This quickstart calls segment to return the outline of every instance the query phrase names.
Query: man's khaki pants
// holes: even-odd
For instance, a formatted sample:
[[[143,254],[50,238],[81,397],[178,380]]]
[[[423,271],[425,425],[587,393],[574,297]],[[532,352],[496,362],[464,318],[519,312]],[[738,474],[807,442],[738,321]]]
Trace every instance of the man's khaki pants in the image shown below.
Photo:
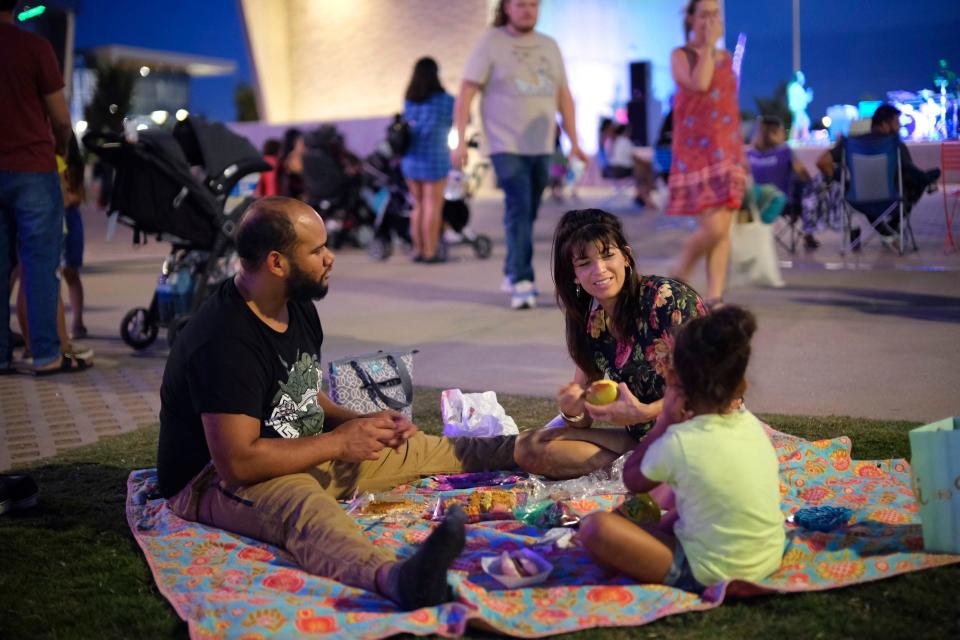
[[[169,506],[180,517],[266,542],[286,549],[305,571],[376,592],[375,573],[383,564],[395,560],[391,552],[375,546],[360,533],[359,528],[336,501],[351,496],[354,492],[381,491],[431,475],[516,468],[513,455],[515,436],[488,438],[448,438],[417,434],[398,450],[385,449],[378,460],[359,463],[335,462],[324,463],[306,472],[283,476],[250,486],[229,486],[221,480],[211,462],[181,491],[169,499]]]

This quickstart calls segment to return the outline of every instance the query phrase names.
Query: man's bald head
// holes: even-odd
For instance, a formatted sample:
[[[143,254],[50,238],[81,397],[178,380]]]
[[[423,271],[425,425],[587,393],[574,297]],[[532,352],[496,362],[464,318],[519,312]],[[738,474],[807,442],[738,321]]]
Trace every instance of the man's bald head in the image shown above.
[[[237,251],[245,270],[257,270],[271,251],[276,251],[289,257],[299,241],[296,225],[298,219],[304,216],[315,218],[319,215],[310,207],[301,201],[292,198],[277,196],[269,196],[255,201],[243,215],[236,236]]]

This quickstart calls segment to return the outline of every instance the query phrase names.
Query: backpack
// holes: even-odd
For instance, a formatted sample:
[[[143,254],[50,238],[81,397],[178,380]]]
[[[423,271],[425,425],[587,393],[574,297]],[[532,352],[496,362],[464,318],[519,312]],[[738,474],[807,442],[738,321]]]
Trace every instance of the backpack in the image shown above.
[[[401,114],[395,114],[394,119],[387,129],[387,142],[395,155],[402,156],[408,152],[412,143],[412,131],[408,122],[404,120]]]

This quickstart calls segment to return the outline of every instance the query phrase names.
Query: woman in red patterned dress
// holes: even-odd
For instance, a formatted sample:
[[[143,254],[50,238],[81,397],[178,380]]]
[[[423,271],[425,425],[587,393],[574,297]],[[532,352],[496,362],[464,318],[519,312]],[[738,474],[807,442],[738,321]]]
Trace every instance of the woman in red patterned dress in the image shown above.
[[[744,195],[746,174],[737,95],[737,81],[732,68],[732,57],[726,50],[714,48],[724,29],[717,0],[689,0],[684,21],[687,44],[672,51],[671,68],[677,87],[673,116],[673,160],[669,180],[670,200],[667,213],[673,215],[699,215],[701,225],[685,244],[675,277],[688,282],[694,265],[703,255],[706,259],[707,282],[706,295],[708,306],[722,303],[730,252],[729,231],[734,211],[739,209]]]

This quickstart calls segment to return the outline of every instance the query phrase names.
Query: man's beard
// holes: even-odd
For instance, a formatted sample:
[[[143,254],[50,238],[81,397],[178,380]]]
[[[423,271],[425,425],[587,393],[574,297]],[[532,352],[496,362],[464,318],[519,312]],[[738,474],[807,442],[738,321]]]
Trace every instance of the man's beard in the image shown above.
[[[510,22],[510,25],[516,32],[524,34],[529,33],[534,31],[536,24],[528,26],[518,26],[516,23]]]
[[[319,300],[325,297],[328,291],[328,286],[320,280],[314,280],[305,272],[299,268],[295,262],[291,261],[291,271],[287,281],[287,295],[288,299],[301,302],[306,301]]]

